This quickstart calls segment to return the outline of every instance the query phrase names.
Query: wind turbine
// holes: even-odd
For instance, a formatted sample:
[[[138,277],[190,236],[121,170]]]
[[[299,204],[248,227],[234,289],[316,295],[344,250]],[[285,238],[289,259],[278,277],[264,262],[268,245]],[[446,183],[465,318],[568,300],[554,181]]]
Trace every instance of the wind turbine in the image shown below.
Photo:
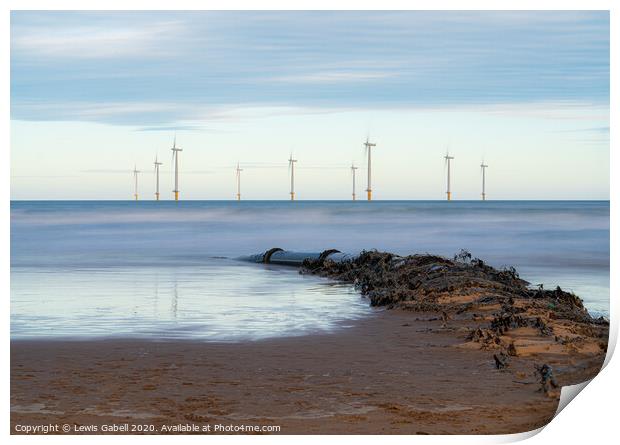
[[[367,196],[368,202],[372,200],[371,174],[371,149],[376,146],[376,143],[370,143],[368,136],[364,144],[366,153],[368,157],[367,170],[368,174],[367,183]]]
[[[359,168],[352,163],[351,167],[352,181],[352,200],[355,201],[356,199],[356,170]]]
[[[174,190],[173,190],[175,201],[179,201],[179,189],[178,185],[179,173],[178,153],[183,149],[176,147],[176,135],[175,135],[172,149],[172,159],[174,163],[175,172],[174,179]]]
[[[294,171],[295,163],[298,161],[292,157],[292,152],[288,160],[289,164],[288,164],[291,175],[291,184],[290,191],[291,201],[295,200],[294,179]]]
[[[160,183],[159,178],[160,166],[163,165],[160,161],[159,163],[157,156],[156,157],[154,164],[155,171],[156,175],[156,193],[155,191],[156,200],[159,201],[160,199],[160,186],[159,188]]]
[[[237,196],[236,194],[237,200],[238,201],[240,201],[240,195],[241,197],[240,190],[240,182],[241,172],[244,170],[240,168],[239,163],[237,163],[236,172],[237,192]]]
[[[134,187],[135,185],[134,193],[134,197],[137,202],[138,200],[138,175],[140,172],[139,170],[138,172],[136,165],[134,165],[133,176],[134,174],[134,183],[135,181]]]
[[[447,168],[447,193],[446,191],[448,201],[451,201],[451,184],[450,179],[451,181],[451,162],[449,162],[455,158],[453,156],[449,156],[449,152],[448,151],[444,157]]]
[[[482,195],[482,200],[485,201],[486,199],[486,193],[485,172],[487,167],[488,169],[488,165],[484,164],[484,161],[482,161],[481,165],[480,165],[482,173],[482,192],[481,197]]]

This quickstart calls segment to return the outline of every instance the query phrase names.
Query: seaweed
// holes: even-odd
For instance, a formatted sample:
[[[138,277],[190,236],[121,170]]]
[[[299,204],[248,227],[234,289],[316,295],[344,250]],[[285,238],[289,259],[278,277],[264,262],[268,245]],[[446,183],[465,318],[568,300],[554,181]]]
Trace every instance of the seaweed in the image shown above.
[[[562,290],[559,286],[552,290],[547,290],[541,285],[531,287],[529,283],[521,278],[514,267],[493,268],[465,250],[461,250],[451,259],[429,254],[416,254],[402,257],[391,253],[369,250],[348,261],[336,262],[329,259],[318,261],[305,261],[299,273],[315,274],[351,283],[369,300],[371,305],[417,312],[428,312],[437,314],[432,320],[441,321],[443,328],[456,317],[462,320],[472,320],[479,324],[464,337],[466,341],[479,343],[482,349],[500,349],[501,353],[494,358],[497,369],[507,368],[507,357],[517,355],[514,339],[509,337],[511,331],[527,327],[535,329],[536,335],[550,337],[552,341],[571,346],[558,336],[553,336],[555,324],[564,324],[576,335],[587,337],[603,344],[608,335],[609,321],[602,318],[594,319],[587,311],[581,299],[573,293]],[[553,383],[547,376],[548,384]]]

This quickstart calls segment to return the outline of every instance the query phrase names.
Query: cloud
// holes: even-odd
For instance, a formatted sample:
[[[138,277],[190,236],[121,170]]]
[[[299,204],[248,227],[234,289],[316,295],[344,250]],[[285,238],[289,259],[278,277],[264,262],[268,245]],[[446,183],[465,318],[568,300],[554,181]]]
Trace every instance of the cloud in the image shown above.
[[[12,30],[11,49],[22,57],[66,58],[81,59],[113,59],[139,56],[140,58],[161,56],[162,43],[170,40],[170,37],[181,31],[179,22],[158,22],[139,26],[112,27],[99,25],[89,26],[83,25],[69,28],[59,27],[17,26]]]
[[[517,117],[522,117],[547,120],[551,119],[556,120],[590,120],[594,119],[609,120],[609,105],[603,102],[575,101],[534,101],[536,102],[483,104],[470,107],[484,113]]]
[[[271,80],[286,82],[301,83],[334,83],[368,81],[384,79],[397,76],[397,73],[381,72],[318,72],[316,73],[300,74],[287,76],[275,77]]]
[[[144,132],[179,127],[194,131],[223,131],[219,124],[234,123],[286,113],[324,113],[354,110],[476,106],[495,106],[499,114],[512,111],[513,104],[534,104],[534,109],[526,112],[536,114],[536,104],[556,103],[566,110],[574,103],[609,106],[609,14],[604,11],[468,11],[344,11],[146,12],[42,12],[18,11],[11,14],[11,118],[17,120],[70,120],[134,126]]]
[[[92,122],[128,126],[138,126],[138,131],[170,131],[179,130],[222,132],[231,132],[217,127],[222,124],[236,124],[276,116],[304,115],[333,113],[345,111],[345,108],[319,107],[300,107],[254,104],[215,105],[178,102],[54,102],[27,101],[14,105],[11,110],[11,116],[13,120],[71,121]],[[148,127],[143,127],[144,123],[149,123]]]
[[[230,133],[229,131],[219,130],[207,130],[204,126],[196,125],[190,125],[185,124],[181,125],[168,126],[166,125],[158,126],[150,126],[137,128],[136,131],[143,132],[157,132],[161,131],[165,132],[178,131],[207,131],[211,133]]]
[[[609,137],[610,130],[610,126],[603,126],[601,127],[594,127],[577,129],[565,130],[560,130],[563,132],[578,132],[593,133],[599,135],[603,135]]]
[[[138,131],[154,132],[159,131],[192,131],[212,133],[235,133],[241,131],[241,125],[275,117],[282,117],[338,114],[356,112],[364,113],[386,111],[416,111],[431,114],[435,113],[466,112],[510,117],[549,120],[582,121],[600,120],[606,123],[609,119],[609,105],[601,102],[596,103],[579,101],[545,101],[497,102],[482,100],[474,103],[470,102],[444,103],[435,104],[421,103],[417,104],[369,103],[346,107],[311,105],[297,107],[293,106],[244,103],[215,105],[177,102],[120,102],[116,103],[94,102],[65,103],[61,102],[39,103],[23,103],[11,108],[11,117],[15,120],[61,121],[75,121],[134,127]],[[604,129],[609,127],[602,127],[598,131],[604,134]]]

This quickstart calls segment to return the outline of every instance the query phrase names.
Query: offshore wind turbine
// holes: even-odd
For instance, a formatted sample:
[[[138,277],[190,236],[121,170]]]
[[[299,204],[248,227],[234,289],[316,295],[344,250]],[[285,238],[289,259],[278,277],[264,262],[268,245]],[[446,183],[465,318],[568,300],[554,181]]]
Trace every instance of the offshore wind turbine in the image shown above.
[[[290,193],[291,201],[295,201],[294,175],[294,171],[295,163],[298,161],[295,159],[293,159],[292,152],[288,160],[289,164],[288,164],[291,175]]]
[[[240,191],[241,190],[240,183],[241,172],[244,170],[240,168],[239,163],[237,163],[236,172],[237,193],[236,196],[237,197],[237,201],[240,201],[241,194]]]
[[[356,171],[358,168],[352,163],[351,167],[352,181],[352,200],[355,201],[356,199]]]
[[[175,135],[172,149],[172,159],[174,163],[174,170],[175,168],[174,177],[174,188],[173,192],[175,201],[179,201],[179,185],[178,187],[179,172],[178,153],[183,150],[180,148],[176,147],[176,135]]]
[[[368,157],[367,166],[367,171],[368,175],[367,182],[367,196],[368,202],[372,200],[371,173],[371,149],[376,146],[376,143],[370,143],[368,136],[364,144],[366,153]]]
[[[134,165],[133,176],[134,174],[134,195],[135,201],[138,201],[138,175],[140,172],[139,170],[138,172],[136,165]]]
[[[482,173],[482,192],[481,197],[482,195],[482,200],[485,201],[486,199],[486,189],[485,176],[486,168],[488,168],[488,165],[485,164],[483,160],[480,166]]]
[[[159,178],[160,166],[163,165],[160,161],[159,163],[157,156],[154,163],[154,167],[156,176],[156,189],[155,196],[157,201],[161,200],[160,199],[160,182]]]
[[[446,191],[448,201],[451,201],[451,193],[452,195],[451,188],[451,163],[450,161],[454,159],[454,157],[449,155],[448,151],[444,157],[447,168],[447,193]]]

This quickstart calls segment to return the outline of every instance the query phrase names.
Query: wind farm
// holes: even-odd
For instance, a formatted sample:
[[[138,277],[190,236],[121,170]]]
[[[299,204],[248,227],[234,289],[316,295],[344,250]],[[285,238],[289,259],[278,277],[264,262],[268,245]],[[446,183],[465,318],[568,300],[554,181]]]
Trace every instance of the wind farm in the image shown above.
[[[356,170],[359,168],[352,164],[351,167],[352,187],[352,201],[356,201]]]
[[[483,161],[480,166],[481,167],[482,179],[482,191],[481,196],[483,201],[487,200],[486,199],[486,169],[489,167]]]
[[[373,201],[372,150],[378,145],[367,138],[362,144],[364,148],[364,156],[367,161],[366,165],[367,179],[367,201]],[[179,152],[184,150],[176,145],[176,134],[173,139],[172,153],[173,177],[173,201],[180,201],[179,180],[180,173]],[[291,151],[287,162],[289,185],[289,201],[297,201],[296,182],[296,168],[303,168],[303,164],[298,167],[298,159],[294,158]],[[446,189],[445,193],[447,201],[453,201],[452,161],[456,158],[447,151],[443,157],[446,177]],[[360,168],[353,161],[348,168],[350,173],[351,185],[351,201],[357,201],[357,172]],[[239,160],[234,168],[235,174],[235,200],[241,201],[241,174],[244,170]],[[164,164],[158,160],[158,156],[155,156],[154,166],[155,182],[155,200],[160,202],[160,167]],[[479,166],[481,174],[482,183],[481,200],[486,202],[487,198],[486,187],[486,171],[488,166],[483,160]],[[133,199],[138,202],[138,174],[137,165],[134,165],[133,174],[134,190]],[[335,167],[344,171],[345,166],[339,167]]]
[[[298,162],[297,159],[293,159],[293,157],[292,152],[289,158],[288,163],[290,175],[290,199],[291,201],[295,201],[295,164]]]
[[[179,153],[183,150],[176,146],[176,134],[175,136],[172,149],[172,160],[174,163],[174,188],[173,192],[175,201],[179,201]]]
[[[134,197],[135,201],[138,201],[138,175],[140,172],[134,164],[133,176],[134,180]]]
[[[455,158],[448,153],[444,156],[446,167],[447,165],[447,192],[446,190],[447,201],[451,201],[452,200],[451,179],[451,161]]]
[[[238,162],[237,165],[235,172],[236,172],[237,192],[236,197],[238,202],[239,201],[241,200],[241,172],[244,170],[240,168],[240,166]]]
[[[372,179],[371,160],[372,148],[376,146],[376,143],[370,143],[368,136],[364,144],[365,149],[367,156],[367,190],[366,188],[367,194],[367,200],[370,201],[372,200]]]
[[[373,201],[372,150],[378,145],[367,137],[362,144],[364,148],[364,156],[366,160],[367,186],[366,184],[367,201]],[[184,151],[177,145],[176,134],[172,142],[173,188],[173,201],[180,201],[179,178],[181,173],[179,165],[179,152]],[[287,162],[289,185],[288,197],[290,201],[297,201],[296,180],[296,169],[305,167],[298,165],[299,160],[294,158],[291,151]],[[447,201],[453,201],[453,183],[452,179],[453,169],[452,162],[455,158],[447,150],[443,157],[445,174],[446,188],[445,195]],[[357,201],[357,172],[360,168],[353,161],[349,167],[335,165],[335,169],[344,171],[348,169],[350,173],[351,185],[351,201]],[[241,162],[237,161],[235,168],[235,201],[241,201],[241,174],[244,170],[241,166]],[[158,160],[158,156],[155,156],[154,166],[155,178],[155,200],[160,202],[160,167],[164,164]],[[482,179],[482,191],[479,198],[483,201],[487,201],[487,194],[486,190],[487,184],[486,171],[488,167],[483,160],[479,166]],[[138,176],[140,172],[134,164],[133,175],[134,188],[133,199],[138,202]],[[252,163],[248,161],[248,168],[252,169]]]
[[[154,162],[154,166],[156,178],[156,187],[155,196],[157,201],[161,200],[160,199],[160,167],[163,163],[159,162],[157,156],[156,157]]]

